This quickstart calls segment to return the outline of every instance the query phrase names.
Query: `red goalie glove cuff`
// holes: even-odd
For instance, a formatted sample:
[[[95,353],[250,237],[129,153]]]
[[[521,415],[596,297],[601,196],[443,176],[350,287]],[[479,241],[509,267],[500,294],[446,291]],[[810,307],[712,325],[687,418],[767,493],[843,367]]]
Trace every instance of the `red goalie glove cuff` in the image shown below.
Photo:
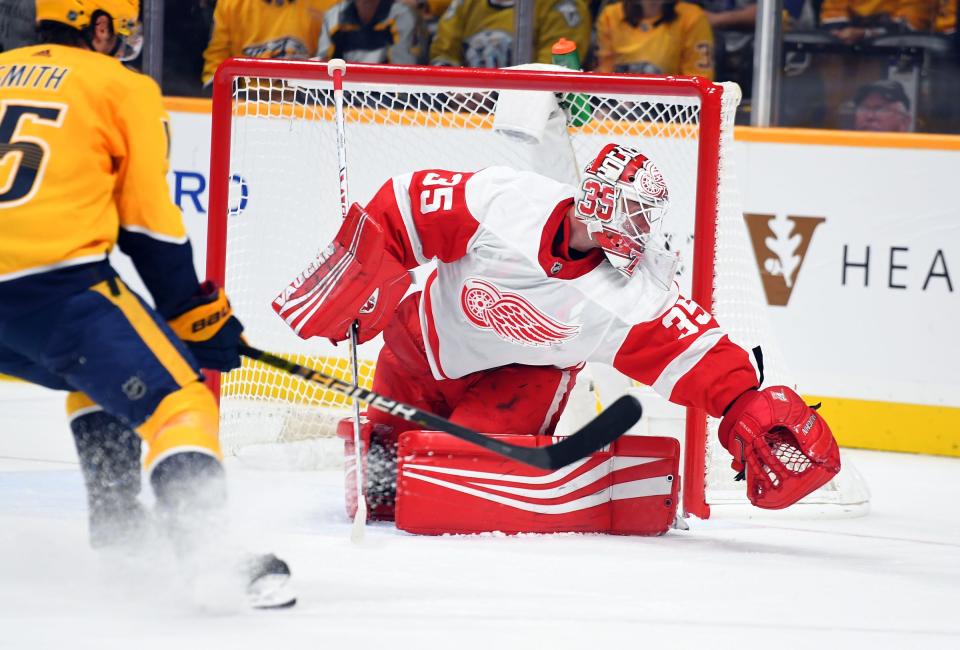
[[[383,330],[411,282],[409,273],[394,257],[385,252],[385,239],[382,229],[358,204],[354,204],[331,244],[273,300],[272,308],[301,338],[324,337],[336,342],[348,339],[351,324],[356,320],[359,325],[359,342],[370,340]]]
[[[722,420],[719,431],[720,442],[733,454],[733,469],[746,472],[748,498],[755,506],[770,509],[784,508],[795,503],[829,481],[840,469],[839,449],[827,424],[814,409],[806,405],[800,396],[786,386],[776,386],[757,391],[749,391],[736,400]]]

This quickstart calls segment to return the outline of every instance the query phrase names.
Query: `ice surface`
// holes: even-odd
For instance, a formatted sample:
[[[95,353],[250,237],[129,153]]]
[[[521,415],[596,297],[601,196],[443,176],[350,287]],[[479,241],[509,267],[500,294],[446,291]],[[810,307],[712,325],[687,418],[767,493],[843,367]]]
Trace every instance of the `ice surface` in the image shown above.
[[[350,524],[342,510],[342,477],[336,472],[258,472],[231,464],[231,496],[236,535],[253,549],[274,551],[291,563],[300,597],[296,609],[270,612],[204,612],[189,604],[173,566],[163,557],[132,560],[100,556],[87,547],[82,486],[63,412],[63,396],[26,386],[1,384],[0,389],[0,649],[247,650],[391,648],[738,648],[960,648],[960,460],[861,451],[851,453],[874,494],[869,517],[846,520],[722,519],[691,522],[691,530],[650,539],[593,535],[416,537],[383,525],[371,525],[361,547],[349,543]]]

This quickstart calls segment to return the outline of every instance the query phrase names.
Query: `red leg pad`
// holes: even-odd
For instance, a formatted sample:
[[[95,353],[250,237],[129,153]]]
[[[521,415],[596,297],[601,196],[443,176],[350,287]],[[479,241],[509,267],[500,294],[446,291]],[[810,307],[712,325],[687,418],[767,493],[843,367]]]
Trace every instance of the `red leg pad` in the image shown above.
[[[610,448],[556,471],[532,468],[436,431],[406,431],[399,437],[399,467],[395,523],[400,530],[421,534],[472,533],[495,531],[514,533],[594,532],[630,535],[661,535],[673,524],[677,508],[679,484],[679,442],[673,438],[641,436],[621,438]],[[557,441],[551,436],[498,435],[492,436],[517,445],[542,446]]]

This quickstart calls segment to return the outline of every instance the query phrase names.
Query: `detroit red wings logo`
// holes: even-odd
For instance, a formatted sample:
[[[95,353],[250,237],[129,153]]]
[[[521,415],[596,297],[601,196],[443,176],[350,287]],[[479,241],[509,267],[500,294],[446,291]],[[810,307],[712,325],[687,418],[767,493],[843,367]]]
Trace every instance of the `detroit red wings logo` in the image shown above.
[[[542,312],[520,295],[501,291],[491,283],[471,277],[465,282],[461,292],[461,307],[464,314],[471,323],[481,329],[491,329],[501,338],[510,342],[530,346],[548,346],[561,343],[577,336],[581,327],[558,322]]]
[[[667,196],[667,188],[661,172],[657,166],[650,160],[646,160],[643,165],[642,169],[638,175],[638,179],[642,194],[645,198],[656,199],[665,199]]]

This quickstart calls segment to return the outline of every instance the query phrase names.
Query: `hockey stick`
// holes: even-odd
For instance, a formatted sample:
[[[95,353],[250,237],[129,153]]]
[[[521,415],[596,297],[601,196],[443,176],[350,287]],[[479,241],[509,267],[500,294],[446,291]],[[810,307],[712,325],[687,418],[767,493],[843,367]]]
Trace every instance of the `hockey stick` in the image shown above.
[[[371,407],[422,426],[426,429],[441,431],[496,453],[537,468],[549,470],[558,469],[592,454],[620,437],[641,418],[642,410],[639,400],[629,395],[622,396],[582,428],[560,442],[542,447],[526,447],[503,442],[407,404],[401,403],[352,383],[303,366],[245,344],[240,345],[240,354],[311,382],[319,384],[330,390],[366,403]]]
[[[341,59],[334,59],[328,62],[328,74],[333,78],[333,91],[335,106],[336,137],[339,173],[339,194],[342,220],[346,218],[349,207],[344,120],[343,76],[346,72],[346,63]],[[355,515],[351,537],[355,543],[363,539],[363,528],[367,519],[366,504],[363,494],[363,468],[361,460],[360,421],[360,410],[359,401],[355,400],[354,405],[355,485],[357,496],[357,510]],[[353,383],[354,387],[359,385],[358,342],[358,325],[355,320],[350,326],[349,337],[349,344]]]

